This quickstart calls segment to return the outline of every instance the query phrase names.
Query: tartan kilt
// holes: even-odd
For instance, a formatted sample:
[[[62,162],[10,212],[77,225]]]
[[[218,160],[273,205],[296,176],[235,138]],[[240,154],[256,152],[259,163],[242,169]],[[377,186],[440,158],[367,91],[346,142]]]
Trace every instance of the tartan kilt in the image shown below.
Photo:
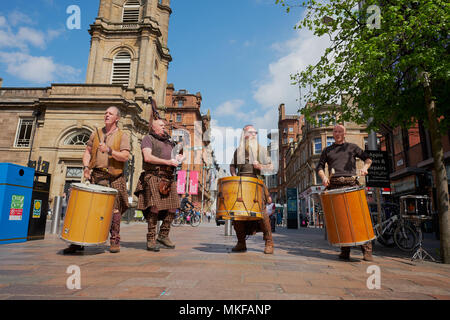
[[[122,215],[128,208],[128,194],[125,179],[123,175],[117,176],[119,177],[114,177],[108,173],[96,170],[92,170],[90,182],[94,184],[112,188],[117,190],[118,194],[115,199],[113,210],[118,210]]]
[[[145,171],[141,173],[136,189],[134,193],[138,198],[138,202],[137,209],[144,211],[151,207],[156,207],[158,211],[166,210],[171,209],[176,209],[180,208],[180,198],[177,192],[177,183],[172,180],[170,193],[166,196],[161,195],[159,191],[159,187],[160,177],[154,175],[150,173],[146,173]]]

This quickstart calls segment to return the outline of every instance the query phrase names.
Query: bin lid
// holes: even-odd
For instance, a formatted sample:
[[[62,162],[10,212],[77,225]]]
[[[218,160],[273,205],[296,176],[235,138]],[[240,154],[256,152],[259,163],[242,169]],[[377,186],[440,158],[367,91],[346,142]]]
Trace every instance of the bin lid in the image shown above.
[[[33,187],[34,175],[35,169],[33,168],[26,167],[11,163],[0,163],[0,184],[8,184],[25,187]]]

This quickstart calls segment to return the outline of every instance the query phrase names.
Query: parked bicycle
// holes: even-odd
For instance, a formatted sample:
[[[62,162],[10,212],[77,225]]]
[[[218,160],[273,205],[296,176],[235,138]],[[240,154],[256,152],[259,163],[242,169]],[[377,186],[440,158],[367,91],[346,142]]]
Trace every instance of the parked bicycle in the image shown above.
[[[173,226],[179,226],[185,224],[189,224],[193,227],[195,227],[199,226],[201,222],[201,218],[199,214],[191,208],[192,209],[185,210],[181,210],[176,214],[174,219],[172,223]]]
[[[393,247],[395,244],[400,249],[407,252],[412,251],[417,245],[420,239],[415,227],[409,222],[402,218],[397,215],[393,215],[388,219],[379,224],[374,225],[374,231],[378,242],[383,245],[387,247]]]

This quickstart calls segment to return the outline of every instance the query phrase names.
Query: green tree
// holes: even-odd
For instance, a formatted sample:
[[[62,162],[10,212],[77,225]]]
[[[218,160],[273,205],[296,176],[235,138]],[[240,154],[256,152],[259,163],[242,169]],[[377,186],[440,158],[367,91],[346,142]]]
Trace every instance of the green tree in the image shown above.
[[[306,101],[315,101],[300,111],[312,122],[311,116],[322,105],[329,105],[329,117],[338,117],[345,121],[352,121],[362,124],[371,119],[369,129],[377,130],[381,125],[407,128],[418,121],[423,120],[431,135],[434,162],[441,236],[441,255],[443,262],[450,263],[450,234],[448,185],[441,136],[448,132],[450,123],[449,82],[450,69],[449,52],[449,29],[450,3],[445,0],[377,0],[358,1],[354,0],[340,1],[336,0],[320,1],[311,0],[299,1],[275,0],[289,10],[293,7],[304,7],[305,15],[296,28],[307,28],[319,36],[328,35],[333,42],[316,64],[308,66],[305,70],[291,76],[294,84],[298,86],[315,88],[305,95]]]

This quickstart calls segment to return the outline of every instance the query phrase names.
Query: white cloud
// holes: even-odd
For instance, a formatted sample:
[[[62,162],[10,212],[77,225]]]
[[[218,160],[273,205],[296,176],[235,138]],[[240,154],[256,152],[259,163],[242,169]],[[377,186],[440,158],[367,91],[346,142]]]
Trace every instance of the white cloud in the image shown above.
[[[35,23],[32,18],[21,12],[16,10],[16,11],[11,12],[8,16],[9,23],[13,26],[15,26],[21,24],[35,24]]]
[[[6,18],[4,16],[0,16],[0,28],[6,27],[7,23]]]
[[[327,35],[319,38],[310,31],[305,29],[298,32],[296,37],[283,43],[273,43],[272,48],[282,55],[279,59],[269,64],[267,75],[264,79],[254,81],[254,87],[253,98],[264,108],[272,108],[275,115],[277,111],[277,106],[281,103],[285,103],[287,114],[295,114],[299,107],[299,100],[300,95],[298,86],[292,85],[291,75],[303,70],[309,65],[317,63],[325,50],[331,44]],[[306,102],[302,101],[303,106]]]
[[[81,72],[81,71],[70,66],[58,64],[54,62],[52,57],[37,57],[19,52],[0,52],[0,60],[7,65],[6,72],[14,76],[37,84],[41,84],[63,80],[68,81],[77,80]]]
[[[245,115],[244,113],[240,112],[241,107],[243,107],[245,103],[243,100],[239,99],[233,99],[235,100],[230,100],[225,102],[220,105],[215,109],[214,114],[217,116],[232,116],[234,117],[238,115]]]
[[[298,110],[300,93],[298,87],[291,84],[291,75],[303,70],[309,65],[317,63],[327,47],[331,44],[328,36],[319,38],[310,31],[301,29],[295,37],[285,42],[272,44],[272,49],[277,52],[279,57],[268,65],[267,76],[262,79],[255,80],[253,83],[254,89],[253,94],[253,98],[260,106],[252,109],[244,108],[245,101],[238,99],[230,100],[217,107],[213,113],[213,117],[220,118],[231,116],[240,120],[247,119],[251,123],[259,130],[269,130],[278,128],[278,106],[282,103],[286,104],[286,114],[296,114]],[[304,95],[309,88],[302,88],[302,95]],[[228,127],[221,127],[216,124],[217,128],[224,130]],[[302,101],[303,106],[306,101]]]
[[[16,45],[22,44],[22,46],[24,46],[28,43],[29,43],[34,46],[43,49],[46,47],[46,37],[44,33],[38,30],[26,27],[21,27],[18,32],[15,38],[18,44]]]

